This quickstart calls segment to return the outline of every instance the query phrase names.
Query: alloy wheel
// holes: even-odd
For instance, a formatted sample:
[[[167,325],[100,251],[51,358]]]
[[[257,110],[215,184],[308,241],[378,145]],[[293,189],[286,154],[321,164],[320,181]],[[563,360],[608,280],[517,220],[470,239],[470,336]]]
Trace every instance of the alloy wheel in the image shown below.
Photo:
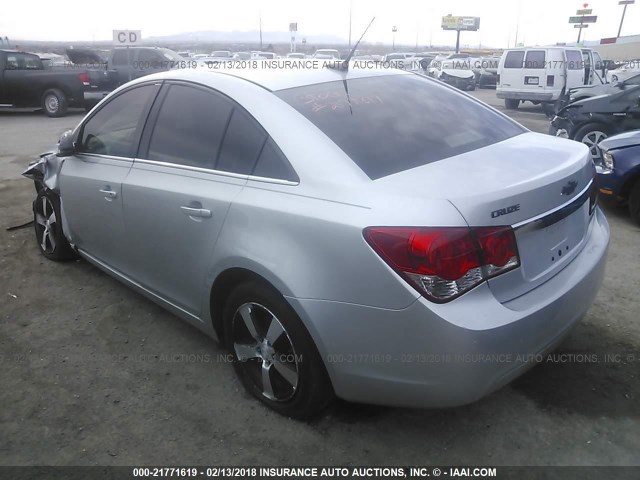
[[[601,154],[598,144],[607,137],[606,133],[599,131],[595,130],[587,133],[581,140],[581,142],[588,146],[592,160],[595,161],[600,160]]]
[[[265,397],[270,400],[283,402],[291,399],[296,392],[299,380],[299,367],[298,360],[291,340],[283,325],[273,313],[264,306],[253,302],[242,304],[235,312],[232,323],[232,335],[233,347],[237,358],[243,370],[254,386]]]
[[[35,211],[36,224],[37,238],[43,251],[49,254],[54,252],[56,248],[55,232],[57,220],[55,210],[52,203],[46,196],[42,196],[42,201],[36,204],[36,213]]]

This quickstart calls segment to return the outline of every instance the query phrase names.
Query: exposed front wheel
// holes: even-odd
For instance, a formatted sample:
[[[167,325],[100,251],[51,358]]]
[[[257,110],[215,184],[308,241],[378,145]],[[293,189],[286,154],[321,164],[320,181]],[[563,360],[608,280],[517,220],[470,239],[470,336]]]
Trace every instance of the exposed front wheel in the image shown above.
[[[65,94],[60,89],[50,89],[43,94],[42,101],[42,106],[44,110],[49,117],[61,117],[66,115],[68,106]]]
[[[310,335],[293,309],[279,293],[269,286],[256,282],[248,282],[238,286],[229,296],[224,311],[225,341],[234,358],[235,371],[249,393],[277,412],[295,418],[304,419],[318,414],[333,399],[333,390],[321,358]]]
[[[575,134],[573,139],[583,143],[589,147],[591,159],[597,164],[601,159],[601,152],[598,144],[603,140],[608,137],[608,129],[603,125],[595,123],[590,123],[578,129]]]
[[[76,257],[75,253],[68,242],[63,233],[61,220],[60,205],[59,200],[56,194],[45,189],[41,189],[38,194],[33,204],[35,234],[37,243],[43,255],[47,258],[54,261],[61,261],[70,260]]]

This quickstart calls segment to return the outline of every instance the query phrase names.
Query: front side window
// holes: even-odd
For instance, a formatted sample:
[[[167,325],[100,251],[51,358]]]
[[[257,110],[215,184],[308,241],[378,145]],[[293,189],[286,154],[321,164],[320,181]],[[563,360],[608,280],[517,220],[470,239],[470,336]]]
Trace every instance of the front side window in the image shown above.
[[[83,128],[79,148],[80,152],[132,158],[136,156],[139,136],[143,127],[148,109],[159,88],[159,85],[145,85],[128,90],[110,100],[94,115],[88,121]]]
[[[525,51],[511,51],[507,53],[505,60],[504,68],[522,68],[524,59]]]
[[[277,91],[276,95],[292,106],[322,131],[350,157],[372,180],[450,157],[502,141],[526,131],[516,123],[458,92],[437,82],[418,75],[398,74],[323,83]],[[473,161],[478,157],[470,157],[468,161]]]
[[[221,95],[199,88],[181,85],[171,85],[161,108],[151,137],[147,159],[183,165],[210,169],[214,168],[223,135],[226,129],[232,109],[231,102]]]

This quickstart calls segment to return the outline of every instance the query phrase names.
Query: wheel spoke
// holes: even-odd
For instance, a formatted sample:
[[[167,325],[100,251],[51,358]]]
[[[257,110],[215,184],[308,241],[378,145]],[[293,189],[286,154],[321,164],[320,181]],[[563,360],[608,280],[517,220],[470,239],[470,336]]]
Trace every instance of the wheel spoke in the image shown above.
[[[278,320],[273,316],[266,335],[267,340],[273,345],[284,331],[282,326]]]
[[[263,362],[262,369],[262,374],[263,394],[270,399],[274,399],[273,388],[271,383],[270,374],[270,366],[266,366]]]
[[[55,238],[51,231],[49,229],[47,237],[48,235],[49,242],[51,246],[51,250],[52,252],[55,250],[56,246]]]
[[[37,224],[42,225],[40,226],[45,226],[45,217],[39,213],[36,213],[36,220]]]
[[[235,343],[234,348],[237,358],[241,361],[246,361],[246,360],[259,357],[257,350],[257,345],[251,345]]]
[[[244,305],[240,310],[240,314],[242,318],[247,329],[252,337],[257,341],[259,341],[259,336],[256,329],[251,313],[251,307],[248,305]]]
[[[47,201],[46,197],[43,196],[42,201],[42,213],[45,218],[47,217],[47,212],[46,214],[47,206]]]
[[[55,223],[57,219],[56,218],[55,210],[52,209],[51,215],[50,215],[48,219],[50,224],[51,224]]]
[[[276,371],[289,383],[294,387],[297,385],[298,378],[298,374],[296,368],[290,364],[281,361],[276,354],[273,365]]]
[[[45,229],[42,234],[41,244],[40,244],[43,251],[46,251],[47,249],[46,239],[49,234],[47,229]]]

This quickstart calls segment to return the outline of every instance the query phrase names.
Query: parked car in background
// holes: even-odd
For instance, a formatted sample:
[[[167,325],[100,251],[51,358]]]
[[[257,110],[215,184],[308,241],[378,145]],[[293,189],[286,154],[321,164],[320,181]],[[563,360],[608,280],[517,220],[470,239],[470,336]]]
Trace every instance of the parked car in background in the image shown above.
[[[214,51],[208,56],[216,58],[232,59],[233,58],[233,54],[231,51],[225,50],[220,51],[218,50],[219,51]]]
[[[476,87],[476,78],[475,74],[471,68],[471,58],[466,54],[452,54],[450,55],[440,55],[435,57],[430,63],[428,69],[428,75],[462,90],[474,91]]]
[[[614,94],[589,98],[572,103],[562,108],[551,121],[549,134],[578,141],[588,145],[594,164],[601,161],[601,152],[598,144],[606,138],[612,135],[640,128],[640,86],[631,86]]]
[[[640,130],[635,130],[610,137],[600,142],[600,148],[602,152],[601,160],[596,165],[600,193],[621,202],[627,203],[632,219],[640,225]]]
[[[251,52],[245,52],[236,52],[233,56],[234,59],[241,60],[249,60],[253,57],[252,56]]]
[[[336,396],[352,401],[415,407],[446,407],[474,402],[522,374],[559,343],[588,310],[602,282],[609,240],[609,224],[597,205],[593,165],[584,145],[534,133],[478,101],[427,77],[396,69],[333,69],[272,71],[257,68],[219,73],[184,68],[137,79],[112,93],[59,142],[57,152],[43,156],[24,173],[42,184],[33,205],[35,236],[40,252],[50,260],[70,259],[77,254],[210,335],[220,339],[233,356],[232,364],[247,392],[277,412],[299,419],[315,415]],[[422,361],[423,355],[506,358],[511,361]]]
[[[341,59],[339,51],[335,49],[319,49],[315,51],[315,52],[312,56],[312,58],[323,59],[334,59],[339,60]]]
[[[196,60],[188,58],[184,58],[172,50],[166,48],[154,47],[130,47],[128,48],[116,48],[111,51],[108,60],[107,68],[116,73],[115,78],[115,83],[112,88],[112,90],[127,82],[140,77],[154,73],[165,71],[175,68],[180,68],[187,65],[187,62],[197,62]]]
[[[32,109],[42,109],[49,117],[60,117],[65,115],[69,107],[85,108],[87,104],[85,100],[85,95],[89,97],[91,86],[91,77],[88,70],[77,68],[45,68],[41,59],[37,55],[13,50],[0,50],[0,108],[5,109],[27,108]]]
[[[289,52],[291,53],[287,53],[286,58],[303,59],[307,58],[306,57],[306,54],[297,52]]]
[[[529,101],[535,104],[542,104],[546,111],[551,114],[558,110],[561,105],[555,105],[569,89],[584,85],[606,83],[591,65],[602,67],[602,61],[600,55],[592,50],[573,47],[531,47],[505,50],[499,62],[496,93],[497,97],[505,100],[506,109],[516,109],[522,101]]]
[[[624,80],[612,83],[584,86],[573,88],[568,91],[566,95],[566,104],[584,99],[602,95],[608,95],[620,92],[630,86],[635,86],[640,85],[640,73],[639,73]]]
[[[607,78],[610,83],[620,82],[625,80],[633,76],[640,74],[640,59],[636,59],[634,60],[626,61],[615,69],[607,71]]]
[[[495,87],[497,86],[498,75],[497,73],[500,60],[500,56],[487,56],[478,58],[472,66],[472,68],[476,76],[476,84],[478,88]]]
[[[256,51],[252,51],[251,54],[251,59],[263,59],[272,60],[277,58],[276,54],[273,52]]]

